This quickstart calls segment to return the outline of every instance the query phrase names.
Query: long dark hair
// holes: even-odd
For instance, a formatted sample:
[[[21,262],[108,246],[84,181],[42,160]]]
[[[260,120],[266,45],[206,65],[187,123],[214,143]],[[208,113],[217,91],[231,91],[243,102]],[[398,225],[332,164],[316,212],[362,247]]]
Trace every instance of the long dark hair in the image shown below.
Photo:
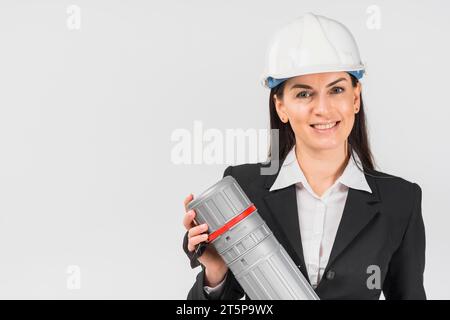
[[[374,162],[372,153],[370,148],[367,130],[362,94],[360,94],[360,108],[358,113],[356,113],[354,125],[348,138],[349,154],[352,155],[352,150],[357,154],[360,159],[364,171],[370,170],[374,171]],[[282,163],[295,144],[295,136],[292,128],[289,122],[283,123],[280,119],[276,111],[274,97],[275,94],[279,99],[283,99],[283,94],[286,81],[271,89],[269,99],[270,125],[271,129],[279,129],[279,158]],[[358,83],[358,79],[352,75],[350,75],[353,87],[356,87]],[[271,148],[269,148],[269,160],[271,157]]]

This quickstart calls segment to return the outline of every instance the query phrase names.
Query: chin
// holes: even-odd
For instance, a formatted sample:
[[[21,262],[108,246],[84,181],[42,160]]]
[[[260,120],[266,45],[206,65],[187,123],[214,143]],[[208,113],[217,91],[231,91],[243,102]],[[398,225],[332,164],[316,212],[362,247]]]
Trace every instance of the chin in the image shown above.
[[[327,142],[325,143],[317,143],[313,144],[313,148],[319,151],[322,150],[332,150],[338,148],[340,148],[343,144],[345,142]]]

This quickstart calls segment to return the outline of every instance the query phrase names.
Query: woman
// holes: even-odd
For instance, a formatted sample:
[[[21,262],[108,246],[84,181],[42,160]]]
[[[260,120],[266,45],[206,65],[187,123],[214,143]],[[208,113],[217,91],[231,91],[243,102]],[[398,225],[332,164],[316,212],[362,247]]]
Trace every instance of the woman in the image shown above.
[[[274,164],[276,154],[271,155],[272,162],[231,166],[227,168],[224,175],[232,175],[239,183],[279,241],[287,251],[321,299],[379,299],[382,291],[386,299],[426,299],[423,278],[425,259],[425,233],[421,210],[421,189],[417,184],[375,170],[367,135],[360,79],[364,72],[357,46],[350,32],[339,22],[309,13],[282,28],[274,37],[268,51],[268,61],[263,83],[271,89],[269,103],[271,129],[279,129],[279,157],[281,165],[274,175],[263,175],[261,169]],[[183,223],[187,230],[184,243],[185,252],[203,267],[188,295],[188,299],[241,299],[245,293],[218,253],[210,246],[199,256],[192,255],[207,238],[207,225],[193,225],[195,211],[185,212]],[[193,198],[192,193],[185,200],[185,207]]]

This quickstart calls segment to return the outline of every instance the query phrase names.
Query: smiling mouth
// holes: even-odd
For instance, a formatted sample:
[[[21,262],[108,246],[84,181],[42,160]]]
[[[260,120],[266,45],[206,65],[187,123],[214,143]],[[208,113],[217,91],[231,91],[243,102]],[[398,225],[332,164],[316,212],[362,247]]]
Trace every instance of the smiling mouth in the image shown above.
[[[341,121],[334,121],[336,122],[331,122],[319,124],[310,124],[311,127],[318,130],[323,131],[329,130],[337,126]]]

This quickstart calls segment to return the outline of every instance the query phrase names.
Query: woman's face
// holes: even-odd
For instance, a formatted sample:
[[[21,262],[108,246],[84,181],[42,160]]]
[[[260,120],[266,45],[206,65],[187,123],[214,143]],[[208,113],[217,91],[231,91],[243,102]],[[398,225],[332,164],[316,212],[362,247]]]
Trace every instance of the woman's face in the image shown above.
[[[296,142],[316,150],[334,149],[343,146],[352,130],[355,118],[355,113],[359,112],[361,86],[359,82],[356,87],[352,87],[351,76],[346,72],[327,72],[293,77],[286,81],[282,100],[275,96],[275,104],[279,117],[285,124],[288,120],[295,134]]]

